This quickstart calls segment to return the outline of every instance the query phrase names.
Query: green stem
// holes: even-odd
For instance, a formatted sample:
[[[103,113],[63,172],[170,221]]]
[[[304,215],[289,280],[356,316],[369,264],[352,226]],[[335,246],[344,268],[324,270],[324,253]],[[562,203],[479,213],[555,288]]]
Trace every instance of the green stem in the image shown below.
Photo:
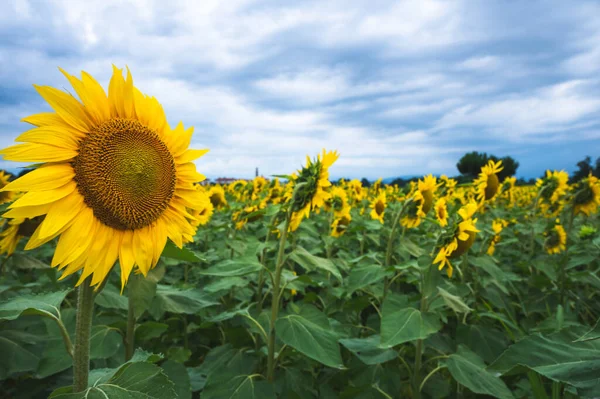
[[[292,215],[292,205],[291,203],[286,217],[283,231],[281,235],[278,251],[272,291],[272,304],[270,326],[268,344],[268,353],[267,376],[268,381],[273,382],[274,378],[275,354],[275,324],[278,314],[280,302],[280,282],[283,265],[283,261],[290,220]]]
[[[56,322],[60,330],[61,335],[65,346],[65,348],[70,357],[73,358],[73,346],[70,337],[66,328],[60,317],[60,313],[59,312],[59,317],[52,317]]]
[[[419,339],[416,344],[415,361],[414,365],[413,380],[413,398],[420,399],[421,397],[420,388],[421,390],[421,374],[422,362],[423,340]],[[427,299],[424,294],[421,299],[420,309],[421,313],[425,312],[427,309]]]
[[[90,340],[94,301],[93,290],[91,286],[92,276],[89,276],[79,287],[78,298],[76,322],[75,339],[73,365],[73,393],[81,392],[87,389],[88,384],[89,366]]]
[[[126,341],[126,349],[125,360],[128,361],[132,358],[134,352],[135,342],[135,328],[136,320],[134,310],[134,302],[131,293],[128,299],[128,316],[127,320]]]
[[[394,240],[396,231],[401,217],[406,207],[413,200],[411,199],[406,200],[400,209],[395,216],[393,222],[392,227],[389,238],[386,252],[385,265],[386,268],[390,266],[392,256]],[[386,276],[384,283],[384,296],[386,298],[389,286],[388,281]]]
[[[559,303],[566,307],[564,303],[565,297],[567,276],[566,275],[566,265],[568,261],[569,241],[569,236],[571,232],[573,225],[575,215],[574,208],[572,208],[570,213],[566,231],[567,242],[566,243],[566,247],[560,267],[560,279],[559,277],[560,285],[560,301]]]
[[[438,366],[433,370],[424,378],[419,387],[419,393],[429,378],[435,374],[436,372],[445,367],[446,366]]]

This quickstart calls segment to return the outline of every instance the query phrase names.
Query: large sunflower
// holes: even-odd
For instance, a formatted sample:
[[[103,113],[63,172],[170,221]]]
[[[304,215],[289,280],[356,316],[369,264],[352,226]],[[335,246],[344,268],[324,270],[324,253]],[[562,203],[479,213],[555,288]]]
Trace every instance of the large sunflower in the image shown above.
[[[545,232],[546,238],[544,246],[548,254],[557,254],[561,252],[566,250],[567,235],[563,227],[560,223],[560,220],[557,219],[555,225],[547,231]]]
[[[377,220],[382,224],[384,223],[384,215],[386,207],[386,197],[385,192],[381,192],[378,196],[373,199],[370,205],[372,209],[370,215],[372,219]]]
[[[10,218],[32,218],[45,215],[44,220],[35,231],[25,247],[31,250],[59,236],[51,266],[64,270],[61,279],[82,269],[78,285],[91,276],[91,285],[101,285],[118,258],[120,264],[122,285],[125,285],[135,265],[145,275],[158,261],[169,237],[179,248],[196,233],[188,209],[196,208],[202,194],[194,188],[194,183],[204,179],[192,162],[208,151],[188,149],[194,128],[185,129],[181,123],[174,130],[169,126],[161,105],[155,98],[144,95],[135,87],[129,69],[125,80],[120,69],[114,67],[107,94],[93,77],[83,71],[81,80],[61,70],[70,82],[81,101],[69,94],[48,86],[34,86],[55,112],[32,115],[22,120],[36,127],[20,135],[15,141],[25,142],[0,151],[6,160],[37,163],[36,169],[7,185],[1,191],[24,191],[24,195],[12,204],[4,216]]]

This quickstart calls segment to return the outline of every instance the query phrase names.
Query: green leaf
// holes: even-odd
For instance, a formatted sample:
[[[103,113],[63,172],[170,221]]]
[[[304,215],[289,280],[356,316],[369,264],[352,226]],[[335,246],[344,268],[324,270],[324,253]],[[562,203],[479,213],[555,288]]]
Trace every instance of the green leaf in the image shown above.
[[[149,272],[146,278],[142,275],[132,275],[127,285],[127,292],[128,300],[132,300],[134,315],[136,319],[140,318],[145,311],[149,309],[156,294],[157,287],[157,283],[161,280],[164,273],[164,267],[157,267]]]
[[[503,351],[507,348],[509,343],[507,337],[503,332],[484,325],[466,325],[462,324],[457,327],[456,335],[458,344],[463,344],[467,346],[481,357],[486,362],[491,362],[498,358]]]
[[[168,330],[168,324],[152,321],[147,321],[137,326],[135,330],[135,342],[142,342],[147,341],[151,339],[160,337],[162,334]]]
[[[463,345],[459,345],[457,352],[449,356],[445,363],[449,371],[455,380],[475,393],[479,394],[490,395],[497,398],[504,399],[514,398],[511,392],[503,381],[486,370],[486,366],[482,359]]]
[[[21,315],[40,315],[53,318],[58,318],[60,314],[59,312],[60,306],[66,296],[70,290],[38,294],[31,294],[21,295],[11,298],[4,302],[0,303],[0,320],[13,320],[17,318]]]
[[[199,274],[204,275],[222,277],[228,277],[241,276],[260,271],[263,266],[256,258],[256,256],[245,256],[237,258],[225,260],[207,269],[198,271]]]
[[[445,304],[453,310],[458,313],[464,313],[466,314],[472,311],[472,310],[469,306],[465,304],[461,298],[448,292],[440,287],[438,287],[438,291],[443,300]]]
[[[115,355],[118,351],[122,344],[122,338],[117,329],[104,325],[97,325],[92,327],[90,339],[90,359],[106,359]]]
[[[191,385],[190,378],[184,365],[174,361],[168,360],[162,364],[161,367],[167,376],[169,380],[173,382],[178,399],[192,399],[192,390]]]
[[[158,284],[156,294],[150,306],[149,312],[155,320],[159,320],[165,312],[169,312],[179,314],[194,314],[204,308],[218,304],[201,291],[196,289],[184,290],[178,289],[170,286]]]
[[[510,346],[494,363],[489,366],[489,370],[498,372],[502,374],[512,374],[521,372],[523,366],[528,368],[552,380],[570,384],[577,388],[579,393],[585,396],[600,396],[600,381],[598,377],[600,373],[600,346],[597,341],[573,342],[574,338],[581,334],[575,329],[569,329],[546,336],[539,334],[530,335]]]
[[[301,247],[297,247],[291,254],[290,252],[289,258],[297,263],[308,271],[312,271],[316,269],[320,269],[330,273],[334,276],[339,280],[342,281],[342,276],[340,272],[333,262],[328,259],[323,258],[315,256],[310,253],[305,249]]]
[[[596,323],[594,327],[588,331],[576,340],[575,342],[584,342],[589,341],[596,340],[600,338],[600,318]]]
[[[175,244],[168,240],[162,253],[161,256],[162,257],[193,263],[204,262],[205,260],[189,249],[185,247],[179,249]]]
[[[287,345],[292,347],[308,357],[333,368],[344,368],[338,344],[339,337],[331,328],[328,320],[326,316],[314,307],[308,305],[301,308],[300,314],[289,314],[278,319],[275,324],[275,328],[278,338]]]
[[[347,292],[350,294],[369,285],[379,282],[389,273],[385,271],[384,267],[380,265],[368,265],[364,266],[353,267],[347,281]]]
[[[202,399],[268,399],[276,397],[273,389],[273,385],[265,381],[259,380],[262,376],[258,374],[248,375],[233,375],[229,373],[220,373],[220,375],[211,375],[202,393]]]
[[[100,306],[109,309],[128,310],[128,299],[125,295],[121,295],[118,289],[112,285],[107,284],[97,296],[96,295],[95,303]]]
[[[8,330],[0,331],[0,353],[2,357],[2,361],[0,361],[0,380],[3,380],[7,377],[15,373],[33,371],[37,369],[39,361],[39,358],[33,353],[19,340],[20,336],[19,333],[13,334]]]
[[[222,291],[229,290],[236,287],[244,287],[248,285],[248,281],[244,278],[238,277],[223,277],[218,279],[217,279],[204,287],[204,291],[211,293]]]
[[[397,353],[393,350],[379,348],[381,339],[379,335],[374,335],[366,338],[340,339],[339,342],[355,355],[364,363],[368,365],[372,365],[381,364],[397,358]]]
[[[9,266],[27,270],[34,269],[50,269],[50,265],[39,260],[32,256],[26,254],[15,252],[10,257],[8,260]]]
[[[119,368],[117,372],[105,381],[100,381],[93,386],[82,392],[76,393],[66,393],[63,389],[53,392],[50,396],[51,399],[151,399],[177,399],[177,394],[174,385],[159,367],[153,364],[146,362],[134,362],[132,363],[127,363]]]
[[[405,297],[391,295],[386,298],[383,304],[382,310],[381,327],[381,342],[380,347],[385,348],[391,348],[399,344],[425,338],[441,329],[441,324],[437,315],[430,313],[422,313],[418,310],[408,306]]]

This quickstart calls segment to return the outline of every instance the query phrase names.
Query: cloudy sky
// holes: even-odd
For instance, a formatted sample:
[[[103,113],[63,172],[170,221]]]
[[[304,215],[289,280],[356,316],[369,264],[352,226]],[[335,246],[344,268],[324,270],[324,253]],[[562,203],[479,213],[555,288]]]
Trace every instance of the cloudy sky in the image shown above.
[[[31,84],[69,88],[58,66],[74,74],[87,70],[107,88],[112,64],[130,67],[136,86],[162,103],[170,123],[196,127],[192,146],[211,149],[196,165],[208,177],[252,177],[256,166],[263,175],[291,173],[303,163],[307,154],[316,155],[322,148],[337,149],[342,155],[331,171],[331,177],[370,178],[427,174],[456,174],[456,161],[467,151],[478,150],[502,156],[511,155],[521,163],[518,176],[537,177],[547,168],[571,170],[585,156],[600,157],[600,3],[580,1],[453,0],[370,1],[137,0],[128,2],[112,0],[3,0],[0,5],[0,146],[6,147],[28,126],[19,120],[30,114],[49,110]],[[12,168],[16,164],[0,161],[0,168]]]

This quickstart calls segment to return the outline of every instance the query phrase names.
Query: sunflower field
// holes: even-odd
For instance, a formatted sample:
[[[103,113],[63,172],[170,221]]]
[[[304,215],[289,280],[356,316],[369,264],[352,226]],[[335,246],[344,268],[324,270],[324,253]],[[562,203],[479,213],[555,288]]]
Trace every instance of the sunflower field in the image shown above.
[[[592,175],[572,185],[566,172],[549,170],[534,186],[515,186],[515,178],[498,179],[503,163],[490,161],[472,183],[458,185],[452,178],[428,175],[402,188],[377,182],[366,188],[357,180],[330,182],[329,173],[342,154],[328,150],[309,155],[300,170],[223,185],[203,184],[201,157],[208,151],[189,149],[193,129],[169,125],[159,101],[138,91],[130,74],[115,68],[107,91],[86,72],[80,79],[63,71],[78,97],[50,87],[35,86],[53,110],[23,119],[33,127],[15,139],[21,143],[0,151],[5,160],[33,164],[30,171],[18,178],[0,173],[1,226],[0,251],[0,398],[106,399],[246,398],[589,398],[600,397],[600,283],[599,180]]]

